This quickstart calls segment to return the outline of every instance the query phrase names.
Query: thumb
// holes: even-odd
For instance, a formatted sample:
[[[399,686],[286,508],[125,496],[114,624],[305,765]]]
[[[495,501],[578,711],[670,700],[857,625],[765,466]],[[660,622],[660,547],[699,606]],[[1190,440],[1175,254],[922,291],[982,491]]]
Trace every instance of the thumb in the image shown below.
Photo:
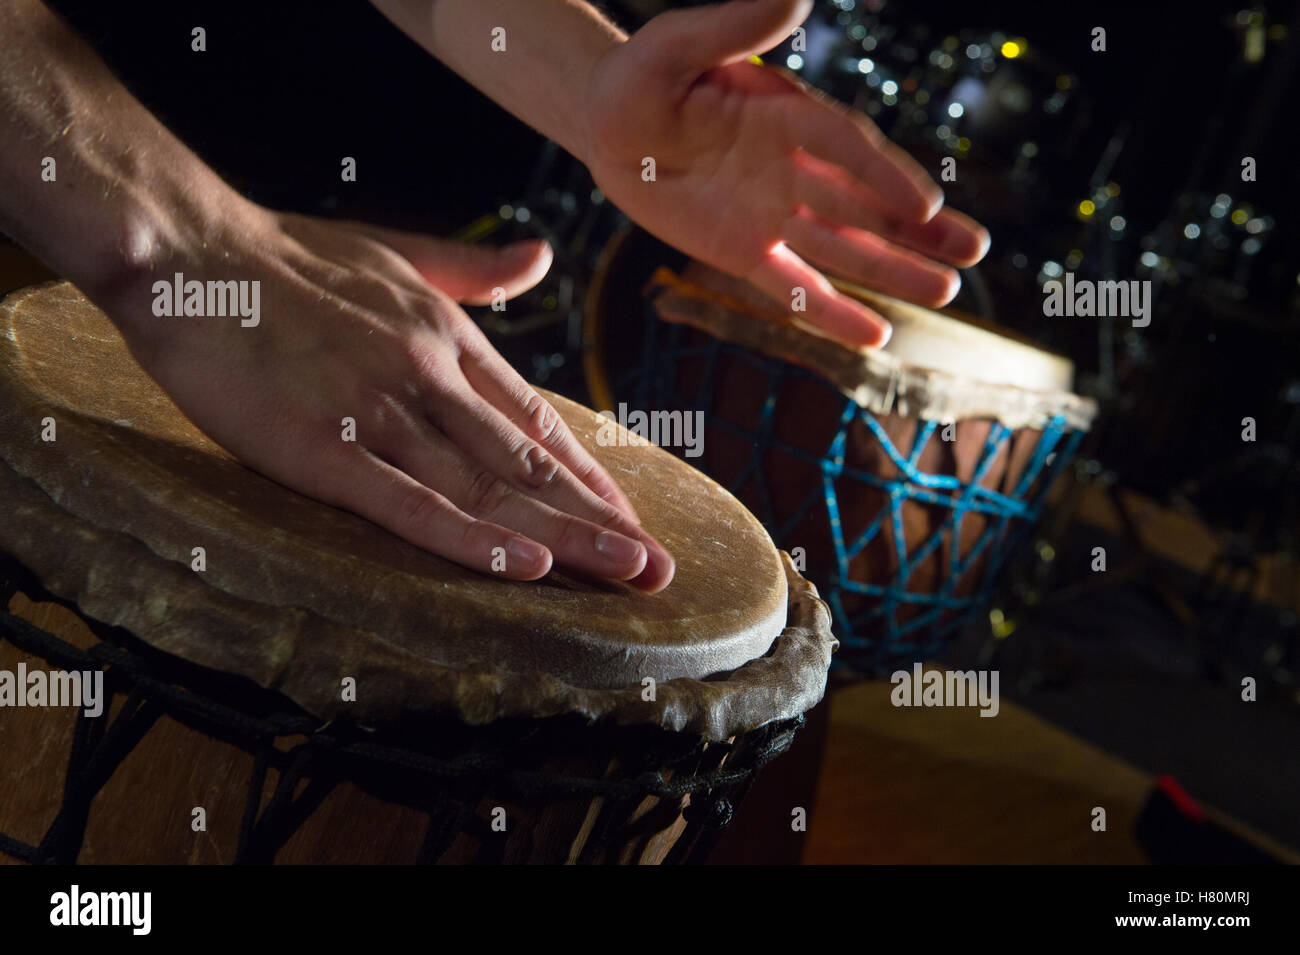
[[[725,3],[694,8],[669,11],[651,20],[634,38],[646,37],[642,42],[653,41],[653,52],[650,58],[658,61],[656,65],[675,75],[686,73],[697,76],[711,69],[747,59],[751,56],[768,51],[782,42],[810,15],[814,0],[732,0]]]
[[[458,302],[473,305],[492,304],[495,289],[502,289],[506,299],[512,298],[534,287],[547,274],[553,258],[552,248],[543,240],[525,240],[502,247],[481,246],[368,225],[353,225],[356,230],[387,246],[409,261],[425,281]]]

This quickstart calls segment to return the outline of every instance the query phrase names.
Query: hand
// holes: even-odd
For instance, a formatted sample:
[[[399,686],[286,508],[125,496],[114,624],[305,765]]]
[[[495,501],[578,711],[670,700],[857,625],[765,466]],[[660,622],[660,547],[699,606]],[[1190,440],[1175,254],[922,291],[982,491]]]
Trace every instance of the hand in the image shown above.
[[[795,286],[806,290],[806,321],[851,344],[880,345],[888,340],[889,324],[874,312],[837,291],[814,266],[875,289],[931,307],[948,303],[960,288],[959,275],[949,265],[968,266],[981,259],[989,244],[988,232],[968,217],[942,206],[942,192],[913,159],[885,139],[870,120],[814,91],[785,72],[746,61],[782,42],[808,14],[812,0],[735,0],[721,5],[665,12],[603,57],[592,71],[587,91],[585,159],[598,185],[625,212],[659,238],[702,261],[753,283],[779,302],[790,303]],[[655,181],[642,180],[643,160],[654,158]]]
[[[155,253],[140,273],[96,297],[117,322],[137,358],[199,428],[254,469],[302,493],[357,513],[427,550],[482,572],[492,572],[494,548],[504,548],[506,578],[539,579],[556,563],[586,575],[625,580],[648,592],[665,588],[674,573],[673,559],[637,522],[634,510],[611,478],[577,442],[557,413],[496,353],[456,300],[485,305],[498,285],[511,297],[533,286],[546,273],[552,254],[544,242],[524,242],[495,251],[380,229],[257,211],[203,246]],[[187,279],[261,280],[260,323],[242,328],[238,318],[153,317],[151,282],[176,271]],[[355,442],[343,441],[343,417],[355,418]]]

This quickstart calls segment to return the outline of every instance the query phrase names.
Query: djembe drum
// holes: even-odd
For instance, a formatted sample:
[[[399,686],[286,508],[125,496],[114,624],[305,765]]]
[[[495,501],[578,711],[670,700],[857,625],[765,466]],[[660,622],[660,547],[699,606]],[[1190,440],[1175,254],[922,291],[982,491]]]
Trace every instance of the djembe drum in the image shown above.
[[[87,862],[265,861],[675,861],[701,857],[762,765],[785,749],[824,688],[834,642],[825,607],[752,516],[714,482],[644,442],[597,445],[595,413],[558,397],[550,398],[578,437],[619,478],[648,528],[677,555],[677,576],[667,591],[651,597],[618,583],[583,583],[556,573],[535,584],[489,578],[441,560],[352,515],[297,495],[243,467],[199,433],[131,359],[112,324],[71,285],[54,284],[14,294],[0,308],[0,543],[6,612],[0,624],[0,670],[102,671],[113,702],[100,717],[53,706],[0,707],[0,854],[27,861]]]
[[[1096,415],[1095,403],[1072,393],[1072,363],[972,318],[943,314],[842,285],[891,320],[895,332],[884,350],[847,348],[800,325],[789,312],[747,284],[684,258],[635,228],[625,228],[605,248],[588,299],[586,373],[594,404],[601,409],[699,415],[703,423],[702,453],[691,462],[719,481],[762,520],[778,545],[798,557],[832,609],[843,662],[864,673],[881,673],[937,654],[990,595],[998,573],[1037,521],[1045,495]]]

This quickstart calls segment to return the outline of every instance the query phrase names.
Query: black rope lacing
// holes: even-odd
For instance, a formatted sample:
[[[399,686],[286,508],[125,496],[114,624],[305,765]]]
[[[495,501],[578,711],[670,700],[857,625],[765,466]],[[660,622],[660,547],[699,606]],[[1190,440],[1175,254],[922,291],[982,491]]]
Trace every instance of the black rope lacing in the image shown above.
[[[534,804],[602,796],[602,808],[582,853],[585,860],[634,836],[627,820],[646,797],[658,797],[674,811],[689,796],[683,814],[691,825],[673,847],[668,861],[700,862],[718,839],[761,766],[788,749],[804,717],[776,721],[724,744],[650,727],[624,728],[583,724],[576,745],[574,717],[514,722],[505,727],[473,728],[445,721],[439,726],[457,741],[454,753],[428,752],[402,744],[394,732],[364,730],[341,720],[324,725],[283,697],[248,685],[240,703],[252,692],[271,702],[255,714],[182,682],[175,659],[151,650],[125,632],[82,617],[99,642],[84,650],[4,610],[19,590],[34,600],[51,600],[77,609],[45,591],[27,570],[12,560],[0,561],[0,639],[63,670],[103,671],[106,695],[127,698],[110,722],[108,699],[99,718],[78,714],[60,809],[39,844],[31,845],[0,831],[0,852],[30,863],[73,864],[81,852],[93,799],[162,715],[249,752],[254,757],[240,828],[236,863],[269,863],[341,780],[345,780],[427,813],[430,821],[419,855],[420,862],[436,862],[462,834],[470,836],[479,848],[478,861],[500,860],[505,841],[492,838],[491,825],[476,813],[486,791]],[[570,755],[575,745],[627,765],[622,774],[595,776],[556,773],[532,767],[553,755]],[[273,766],[280,773],[273,792],[263,807],[268,773]],[[285,750],[275,744],[290,736],[304,740]]]

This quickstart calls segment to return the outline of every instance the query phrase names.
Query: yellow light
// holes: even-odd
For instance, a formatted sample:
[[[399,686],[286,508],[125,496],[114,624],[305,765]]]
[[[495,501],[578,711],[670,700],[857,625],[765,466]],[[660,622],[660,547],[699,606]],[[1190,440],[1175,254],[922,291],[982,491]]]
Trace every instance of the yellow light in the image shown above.
[[[1072,85],[1072,80],[1070,76],[1066,75],[1059,75],[1056,80],[1056,88],[1060,91],[1066,91],[1070,89]]]
[[[992,608],[989,613],[990,628],[995,638],[1000,640],[1004,639],[1017,629],[1014,621],[1006,619],[1002,610],[996,608]]]
[[[1090,218],[1095,212],[1096,207],[1092,200],[1084,199],[1078,205],[1078,214],[1083,218]]]
[[[1234,210],[1231,216],[1231,221],[1237,225],[1244,225],[1247,221],[1249,216],[1245,209],[1240,208],[1235,210]]]
[[[1112,197],[1118,196],[1121,192],[1121,187],[1116,182],[1111,182],[1107,184],[1106,189],[1107,194]]]
[[[971,146],[971,142],[969,138],[965,137],[960,137],[958,141],[958,150],[962,152],[968,151]]]
[[[1020,42],[1009,40],[1002,44],[1001,48],[1001,52],[1004,57],[1010,59],[1018,58],[1024,50]]]

